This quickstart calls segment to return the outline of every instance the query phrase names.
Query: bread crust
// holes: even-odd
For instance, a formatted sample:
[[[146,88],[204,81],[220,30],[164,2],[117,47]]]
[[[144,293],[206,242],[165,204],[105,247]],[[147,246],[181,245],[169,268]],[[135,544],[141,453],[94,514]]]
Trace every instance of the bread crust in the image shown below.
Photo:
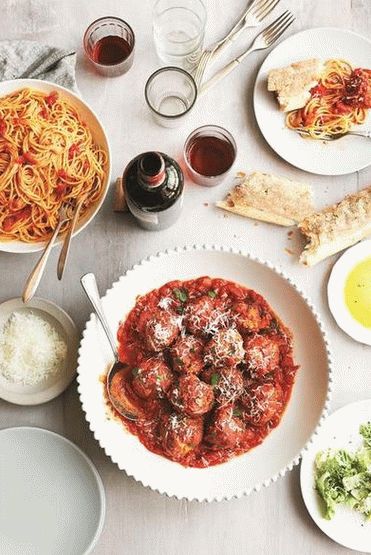
[[[308,241],[300,257],[300,261],[307,266],[312,266],[326,258],[340,251],[353,245],[371,234],[371,185],[357,193],[349,195],[340,202],[308,216],[297,226]]]
[[[313,58],[308,60],[299,61],[283,68],[274,69],[269,72],[268,79],[268,90],[276,93],[278,102],[282,111],[287,112],[304,107],[310,98],[310,90],[317,85],[324,67],[324,64],[318,59]]]
[[[241,182],[230,191],[225,200],[217,202],[218,207],[243,216],[283,226],[292,226],[314,211],[312,200],[312,191],[307,185],[290,180],[286,178],[260,172],[254,172],[241,180]]]

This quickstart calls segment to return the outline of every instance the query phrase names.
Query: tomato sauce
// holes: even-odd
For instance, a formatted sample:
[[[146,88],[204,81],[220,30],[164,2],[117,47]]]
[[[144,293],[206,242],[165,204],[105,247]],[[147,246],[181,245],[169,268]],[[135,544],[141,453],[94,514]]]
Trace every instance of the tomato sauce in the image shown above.
[[[120,417],[123,425],[151,451],[186,466],[201,468],[222,463],[255,447],[279,424],[290,397],[298,367],[293,360],[291,333],[278,318],[264,298],[256,292],[236,283],[221,279],[203,277],[186,281],[172,281],[138,298],[134,307],[118,328],[119,358],[128,367],[125,372],[117,374],[112,382],[111,395],[138,416],[136,422]]]

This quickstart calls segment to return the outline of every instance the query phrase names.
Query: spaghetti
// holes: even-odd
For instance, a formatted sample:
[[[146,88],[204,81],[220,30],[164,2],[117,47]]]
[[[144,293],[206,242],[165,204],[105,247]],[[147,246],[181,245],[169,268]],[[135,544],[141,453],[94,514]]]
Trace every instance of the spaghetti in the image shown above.
[[[29,243],[43,241],[49,238],[58,223],[58,213],[62,204],[66,207],[67,216],[72,217],[77,201],[84,197],[80,218],[98,201],[104,191],[107,156],[105,152],[95,144],[90,131],[74,107],[65,100],[56,90],[48,94],[25,87],[0,99],[0,241],[20,240]],[[63,232],[68,224],[61,228]]]
[[[311,91],[311,98],[303,108],[290,112],[286,118],[286,126],[292,129],[306,131],[309,137],[318,138],[325,138],[330,135],[346,134],[353,124],[362,124],[367,116],[367,111],[371,106],[371,70],[358,68],[353,70],[350,64],[343,60],[331,59],[326,62],[324,71],[318,84]]]

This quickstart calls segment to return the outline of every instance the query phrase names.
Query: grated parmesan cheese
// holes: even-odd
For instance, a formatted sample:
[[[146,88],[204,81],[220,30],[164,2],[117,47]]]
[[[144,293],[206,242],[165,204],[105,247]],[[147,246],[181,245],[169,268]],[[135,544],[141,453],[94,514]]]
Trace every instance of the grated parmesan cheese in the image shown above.
[[[63,367],[67,352],[67,345],[55,328],[43,319],[33,313],[13,312],[3,327],[0,332],[0,374],[6,379],[11,382],[26,385],[35,385],[58,373]]]

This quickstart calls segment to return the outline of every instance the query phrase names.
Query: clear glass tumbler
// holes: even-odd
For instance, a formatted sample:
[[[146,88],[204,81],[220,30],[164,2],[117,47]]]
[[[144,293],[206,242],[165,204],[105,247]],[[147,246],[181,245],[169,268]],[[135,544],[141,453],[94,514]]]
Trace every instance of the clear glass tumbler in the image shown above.
[[[100,74],[110,77],[121,75],[127,72],[132,67],[134,56],[135,36],[130,24],[119,18],[111,16],[109,17],[103,17],[93,22],[87,29],[84,35],[83,42],[86,55]]]
[[[196,66],[201,56],[203,45],[207,15],[205,6],[201,0],[158,0],[154,6],[153,19],[153,28],[155,45],[159,57],[165,64],[180,67],[188,71],[192,71]]]
[[[175,127],[182,123],[195,104],[197,97],[197,86],[192,76],[183,69],[175,67],[166,67],[158,70],[150,76],[145,87],[145,96],[147,104],[156,122],[165,127]]]

